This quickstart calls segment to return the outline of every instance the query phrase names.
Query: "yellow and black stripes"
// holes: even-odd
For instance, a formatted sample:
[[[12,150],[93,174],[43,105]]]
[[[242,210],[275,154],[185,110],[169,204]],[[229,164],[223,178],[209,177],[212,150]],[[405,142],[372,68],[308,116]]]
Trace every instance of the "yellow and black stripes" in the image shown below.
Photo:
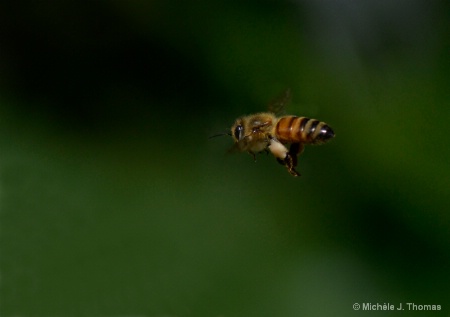
[[[334,137],[334,132],[326,123],[318,121],[318,120],[305,117],[289,116],[279,118],[274,131],[276,136],[279,141],[283,143],[293,143],[316,144],[321,144],[326,142],[330,139]]]

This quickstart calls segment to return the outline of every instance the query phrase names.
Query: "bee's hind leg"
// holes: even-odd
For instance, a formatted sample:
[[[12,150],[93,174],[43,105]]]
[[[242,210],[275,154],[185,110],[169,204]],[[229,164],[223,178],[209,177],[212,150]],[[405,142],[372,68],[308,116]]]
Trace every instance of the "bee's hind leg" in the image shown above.
[[[291,175],[296,176],[300,176],[300,174],[294,169],[297,167],[298,161],[298,155],[302,153],[304,149],[304,145],[301,143],[293,143],[291,145],[284,161],[284,164],[287,168]]]
[[[292,157],[289,155],[287,155],[285,159],[281,159],[277,158],[277,161],[281,164],[285,166],[288,170],[288,171],[291,175],[295,177],[300,176],[300,175],[295,169],[292,164]]]
[[[295,146],[291,145],[289,152],[286,147],[276,139],[271,139],[270,142],[269,149],[276,158],[278,162],[286,167],[291,175],[295,176],[301,176],[295,169],[297,162],[297,154],[300,149],[299,144]]]
[[[294,161],[294,157],[292,156],[288,153],[285,158],[286,159],[281,159],[277,158],[277,161],[281,164],[285,166],[290,174],[295,177],[300,176],[302,175],[296,171],[295,168]]]

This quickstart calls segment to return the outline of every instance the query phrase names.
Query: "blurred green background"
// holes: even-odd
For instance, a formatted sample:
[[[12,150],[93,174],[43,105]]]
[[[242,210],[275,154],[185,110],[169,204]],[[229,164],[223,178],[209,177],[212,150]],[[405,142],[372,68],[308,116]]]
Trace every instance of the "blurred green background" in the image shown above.
[[[168,317],[191,316],[449,316],[450,290],[450,141],[450,6],[445,1],[178,1],[3,1],[0,6],[0,316],[145,316]],[[207,138],[230,127],[237,116],[266,110],[267,102],[290,86],[294,96],[287,113],[321,119],[333,127],[337,138],[322,147],[307,147],[299,162],[300,178],[294,178],[271,156],[259,155],[256,164],[248,154],[224,155],[232,143],[231,137]],[[353,311],[353,303],[403,304],[405,311]],[[408,311],[406,303],[441,305],[441,311],[427,312]]]

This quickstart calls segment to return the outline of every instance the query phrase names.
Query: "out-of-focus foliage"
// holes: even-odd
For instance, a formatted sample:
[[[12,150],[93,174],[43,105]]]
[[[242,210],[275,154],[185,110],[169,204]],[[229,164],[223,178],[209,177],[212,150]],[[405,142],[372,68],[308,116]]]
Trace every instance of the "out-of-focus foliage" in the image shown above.
[[[381,311],[380,315],[409,316],[406,303],[442,305],[441,312],[427,312],[430,316],[447,314],[450,290],[450,181],[448,129],[450,114],[450,7],[443,1],[220,1],[158,1],[38,1],[1,3],[0,8],[0,310],[1,316],[346,316],[370,314],[352,309],[354,303],[402,303],[405,311]],[[265,110],[268,101],[289,86],[294,97],[286,112],[316,118],[331,124],[337,137],[327,145],[307,148],[300,159],[300,178],[294,180],[272,156],[259,155],[256,164],[248,154],[224,155],[233,141],[229,138],[207,139],[211,135],[227,130],[238,115]]]

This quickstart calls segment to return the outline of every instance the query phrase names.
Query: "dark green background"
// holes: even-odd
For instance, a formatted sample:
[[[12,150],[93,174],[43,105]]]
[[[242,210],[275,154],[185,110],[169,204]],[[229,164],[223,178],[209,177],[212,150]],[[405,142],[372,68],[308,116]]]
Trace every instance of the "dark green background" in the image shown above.
[[[0,9],[0,316],[350,316],[448,316],[450,297],[450,145],[450,7],[443,1],[222,1],[56,1],[2,2]],[[294,178],[271,156],[260,155],[256,164],[248,154],[224,155],[233,142],[228,136],[209,140],[207,136],[227,130],[238,115],[265,110],[267,102],[289,86],[294,94],[287,113],[317,118],[330,124],[338,136],[326,146],[307,147],[300,160],[301,178]],[[353,303],[408,303],[441,305],[441,312],[354,312]]]

